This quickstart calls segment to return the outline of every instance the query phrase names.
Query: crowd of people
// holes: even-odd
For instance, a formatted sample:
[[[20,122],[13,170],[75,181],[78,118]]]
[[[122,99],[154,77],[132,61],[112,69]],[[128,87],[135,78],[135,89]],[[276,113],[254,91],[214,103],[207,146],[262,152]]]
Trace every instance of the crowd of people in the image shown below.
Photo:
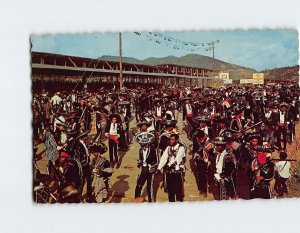
[[[119,151],[129,152],[133,139],[141,146],[137,156],[137,166],[140,170],[134,194],[136,202],[146,201],[155,203],[156,197],[154,190],[154,182],[160,182],[170,202],[184,201],[185,193],[184,186],[188,163],[195,177],[195,183],[200,195],[205,198],[209,193],[214,192],[218,200],[239,198],[238,187],[241,183],[240,174],[245,173],[247,177],[247,183],[249,198],[272,198],[270,183],[275,178],[274,190],[279,198],[288,196],[287,180],[290,176],[291,164],[286,145],[295,141],[296,125],[299,119],[299,85],[276,84],[271,86],[252,85],[244,86],[232,85],[221,88],[183,87],[168,87],[152,88],[145,86],[137,86],[130,89],[124,88],[120,91],[103,89],[92,92],[86,88],[81,91],[59,91],[55,93],[40,92],[33,95],[32,107],[33,111],[34,181],[35,202],[46,202],[74,203],[83,202],[105,202],[109,196],[110,178],[116,169],[121,167]],[[46,175],[40,172],[36,162],[42,157],[37,153],[40,144],[45,144],[45,155],[48,162]],[[146,183],[147,198],[142,197],[142,190]],[[182,135],[186,135],[190,143],[184,142]],[[131,130],[137,125],[139,132]],[[102,156],[108,150],[109,157]],[[278,151],[279,158],[274,159]]]

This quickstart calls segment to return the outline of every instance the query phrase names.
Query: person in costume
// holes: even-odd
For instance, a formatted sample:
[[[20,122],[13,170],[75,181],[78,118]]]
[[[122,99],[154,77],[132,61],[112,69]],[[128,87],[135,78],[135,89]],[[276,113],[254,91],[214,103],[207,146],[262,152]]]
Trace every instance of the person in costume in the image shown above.
[[[179,143],[179,134],[171,134],[170,136],[169,145],[164,151],[158,165],[158,173],[165,169],[166,175],[166,183],[168,195],[169,202],[173,202],[177,201],[182,202],[184,198],[184,176],[185,170],[184,163],[186,154],[184,146]]]
[[[113,172],[113,168],[110,167],[110,162],[102,156],[107,150],[108,149],[106,145],[102,143],[94,143],[94,144],[89,147],[89,148],[91,155],[91,167],[94,178],[93,180],[94,186],[94,192],[95,200],[98,204],[99,203],[105,202],[108,196],[109,189],[109,185],[110,177],[112,176]]]
[[[155,200],[153,189],[153,184],[154,176],[156,169],[158,161],[157,153],[155,147],[153,147],[153,143],[155,139],[155,135],[152,134],[147,132],[141,132],[135,136],[135,140],[139,143],[141,147],[140,146],[139,154],[137,162],[137,167],[141,169],[141,171],[137,179],[137,184],[135,190],[135,198],[137,198],[141,197],[141,195],[142,189],[145,183],[147,183],[147,188],[148,202],[154,202]]]
[[[118,152],[118,147],[121,130],[119,124],[121,120],[119,115],[117,114],[110,114],[109,116],[109,120],[106,127],[105,134],[105,135],[108,139],[109,151],[109,155],[110,161],[112,168],[116,163],[118,169],[120,166]]]

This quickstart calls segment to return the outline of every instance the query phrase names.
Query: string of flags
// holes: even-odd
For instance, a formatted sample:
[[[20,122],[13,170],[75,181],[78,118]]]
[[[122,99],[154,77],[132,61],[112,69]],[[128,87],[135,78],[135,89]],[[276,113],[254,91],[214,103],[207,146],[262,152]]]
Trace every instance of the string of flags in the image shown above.
[[[148,41],[156,43],[160,45],[163,45],[172,49],[177,50],[183,50],[193,52],[200,52],[207,51],[211,50],[212,42],[206,43],[208,42],[192,42],[180,40],[163,34],[158,32],[133,32],[138,36],[143,37]],[[217,40],[213,43],[219,43],[219,40]]]

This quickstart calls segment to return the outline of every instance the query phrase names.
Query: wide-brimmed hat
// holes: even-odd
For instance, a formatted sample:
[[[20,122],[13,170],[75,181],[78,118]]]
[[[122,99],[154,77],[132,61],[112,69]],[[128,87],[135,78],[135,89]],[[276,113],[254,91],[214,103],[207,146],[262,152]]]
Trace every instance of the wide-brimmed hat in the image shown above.
[[[194,118],[194,120],[195,120],[199,123],[203,122],[206,123],[210,122],[212,120],[206,115],[201,115]]]
[[[154,118],[154,114],[150,113],[146,113],[142,116],[144,117],[148,117],[149,118],[150,117]]]
[[[237,115],[241,113],[244,109],[244,107],[238,107],[236,106],[232,108],[231,111],[233,115]]]
[[[271,153],[274,152],[274,147],[269,145],[268,146],[268,142],[263,142],[262,145],[258,146],[257,149],[258,152],[261,152],[269,154],[269,153],[273,154]]]
[[[135,135],[135,139],[137,143],[139,143],[141,145],[148,144],[152,143],[155,139],[155,135],[151,133],[147,132],[140,132],[142,133],[137,133],[139,134]]]
[[[214,120],[218,123],[225,123],[223,124],[230,123],[228,122],[232,119],[231,118],[223,116],[219,116],[221,117],[218,117]]]
[[[200,97],[194,102],[196,105],[205,106],[206,105],[206,101],[207,102],[205,98],[201,97]]]
[[[86,136],[90,133],[90,130],[85,130],[87,131],[84,131],[77,136],[76,139],[78,139],[82,138]]]
[[[176,127],[177,121],[178,120],[165,120],[161,121],[161,124],[165,126],[166,127]]]
[[[57,121],[56,126],[62,126],[66,128],[67,126],[65,122],[58,122]]]
[[[107,152],[108,150],[107,146],[103,143],[96,143],[92,144],[89,148],[90,152],[94,153],[98,153],[103,154]]]
[[[216,106],[217,102],[216,99],[209,99],[207,102],[208,106],[209,105],[212,103],[210,102],[214,102]]]
[[[100,111],[104,108],[98,105],[96,105],[92,107],[92,110],[95,111]]]
[[[249,142],[253,139],[258,139],[260,142],[262,139],[261,135],[260,135],[256,133],[252,133],[254,134],[249,134],[245,135],[245,141],[248,142]]]
[[[253,98],[259,98],[257,97],[261,98],[262,96],[263,95],[259,92],[252,92],[251,95]]]
[[[112,104],[113,102],[113,100],[112,99],[108,99],[104,104],[105,105]]]
[[[224,137],[217,137],[213,139],[212,142],[214,145],[226,145],[227,143],[227,142]]]
[[[138,122],[137,125],[138,127],[142,127],[144,125],[148,126],[147,127],[151,126],[152,123],[150,122],[144,121],[140,121],[142,122]]]
[[[203,89],[204,88],[199,87],[195,87],[194,89],[193,87],[193,91],[199,91]]]
[[[203,130],[198,130],[200,129],[196,130],[196,131],[193,135],[193,137],[198,138],[202,138],[207,135],[205,133]]]
[[[121,92],[120,91],[119,96],[127,96],[129,94],[126,92]]]
[[[130,102],[128,101],[122,101],[118,102],[119,107],[120,106],[123,106],[130,105]]]
[[[170,95],[169,95],[165,93],[162,95],[162,98],[170,98]]]
[[[280,108],[283,107],[284,107],[288,108],[289,106],[289,104],[285,102],[283,102],[280,104]]]
[[[157,102],[162,103],[163,100],[160,98],[155,98],[153,101],[155,105]]]
[[[116,118],[117,122],[120,122],[121,120],[121,118],[119,114],[113,114],[115,113],[111,114],[108,116],[111,122],[113,118]]]
[[[58,115],[67,116],[70,114],[65,111],[57,111],[56,115],[57,114]]]
[[[81,132],[79,132],[76,130],[66,130],[66,132],[65,133],[69,136],[74,138],[74,137],[80,133]]]
[[[183,96],[182,101],[190,100],[191,102],[192,98],[190,97],[184,97]]]

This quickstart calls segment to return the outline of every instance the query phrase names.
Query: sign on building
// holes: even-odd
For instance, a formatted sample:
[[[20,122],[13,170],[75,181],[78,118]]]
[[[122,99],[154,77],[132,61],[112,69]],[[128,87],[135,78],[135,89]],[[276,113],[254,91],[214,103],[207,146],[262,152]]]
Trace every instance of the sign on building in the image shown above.
[[[264,73],[253,73],[253,84],[264,84]]]
[[[253,79],[240,79],[240,84],[253,84]]]

